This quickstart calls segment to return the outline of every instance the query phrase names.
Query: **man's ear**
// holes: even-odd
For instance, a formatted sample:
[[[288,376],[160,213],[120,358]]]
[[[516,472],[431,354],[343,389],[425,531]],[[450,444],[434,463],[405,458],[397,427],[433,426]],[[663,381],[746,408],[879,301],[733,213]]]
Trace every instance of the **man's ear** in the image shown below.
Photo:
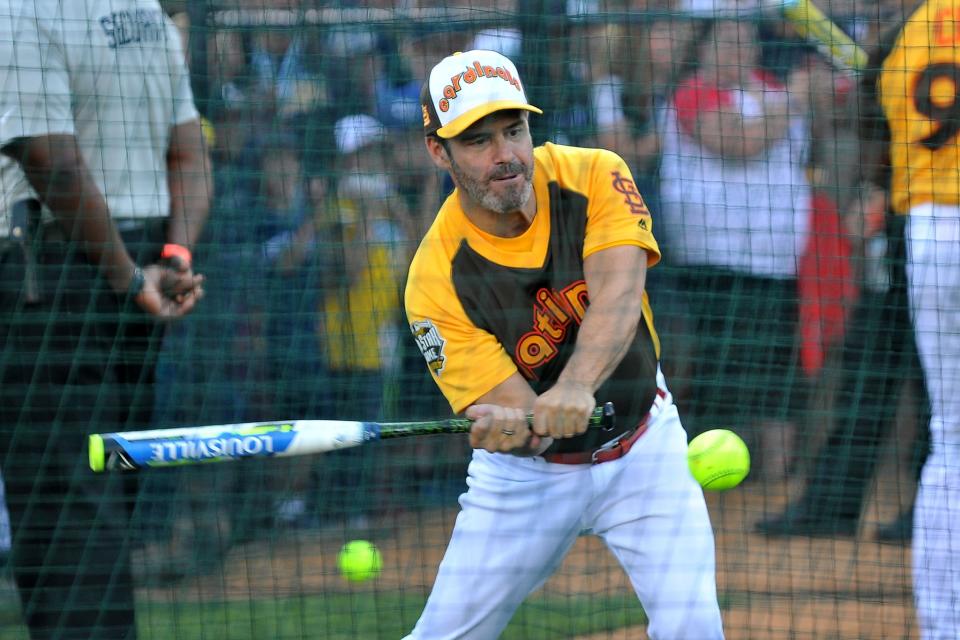
[[[425,145],[433,163],[439,168],[445,170],[449,170],[451,165],[447,149],[435,136],[427,136],[425,139]]]

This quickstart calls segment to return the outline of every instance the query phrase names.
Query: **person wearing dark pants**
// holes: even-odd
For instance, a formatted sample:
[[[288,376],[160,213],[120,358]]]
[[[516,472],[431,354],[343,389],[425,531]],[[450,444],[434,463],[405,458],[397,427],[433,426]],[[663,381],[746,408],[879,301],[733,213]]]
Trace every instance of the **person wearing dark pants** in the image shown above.
[[[205,222],[209,205],[209,168],[178,31],[155,0],[94,0],[66,3],[55,0],[0,0],[0,281],[0,455],[12,525],[11,566],[31,640],[128,639],[137,637],[131,564],[130,500],[137,488],[123,477],[97,476],[87,468],[86,434],[149,427],[153,405],[154,369],[165,322],[188,314],[203,295],[203,278],[192,270],[191,250]]]
[[[907,299],[905,264],[904,223],[902,218],[888,216],[886,222],[888,286],[883,290],[866,286],[856,306],[842,347],[841,360],[842,375],[834,402],[834,426],[817,455],[802,497],[782,513],[756,523],[757,532],[772,536],[807,535],[852,535],[856,533],[862,509],[879,461],[883,442],[896,420],[898,398],[906,382],[917,381],[921,391],[923,377],[917,355]],[[913,474],[919,477],[928,445],[928,403],[923,396],[916,401],[918,433],[910,459]],[[906,508],[896,520],[878,529],[877,538],[886,541],[909,540],[912,506]]]
[[[127,297],[114,295],[84,258],[51,227],[35,244],[40,301],[28,305],[19,301],[25,266],[19,251],[7,251],[0,260],[0,308],[7,310],[0,321],[2,332],[0,414],[3,471],[13,534],[13,574],[21,594],[24,617],[34,637],[126,637],[135,622],[130,573],[129,494],[134,476],[96,476],[90,472],[82,446],[87,432],[104,428],[143,428],[150,425],[153,373],[162,328]],[[162,241],[154,244],[152,261],[158,258]]]

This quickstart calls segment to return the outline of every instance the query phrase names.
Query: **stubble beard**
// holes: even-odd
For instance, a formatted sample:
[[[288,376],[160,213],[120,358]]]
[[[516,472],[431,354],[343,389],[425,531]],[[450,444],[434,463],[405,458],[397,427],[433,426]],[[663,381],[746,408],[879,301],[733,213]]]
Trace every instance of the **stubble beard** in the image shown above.
[[[515,162],[504,165],[499,169],[483,180],[475,179],[465,174],[455,162],[451,162],[451,172],[458,186],[473,200],[489,211],[502,215],[520,211],[532,195],[533,188],[532,183],[533,167],[519,162]],[[490,181],[510,174],[521,174],[524,179],[521,184],[509,187],[501,194],[495,193],[489,186]]]

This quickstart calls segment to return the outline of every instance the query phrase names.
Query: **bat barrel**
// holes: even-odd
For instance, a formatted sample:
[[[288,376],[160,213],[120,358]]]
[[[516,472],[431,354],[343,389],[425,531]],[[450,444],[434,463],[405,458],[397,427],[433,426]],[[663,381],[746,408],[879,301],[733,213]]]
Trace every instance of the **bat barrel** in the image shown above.
[[[167,467],[187,464],[226,461],[252,457],[277,457],[318,453],[356,446],[379,438],[379,425],[372,423],[341,421],[313,421],[306,420],[284,423],[258,423],[136,432],[93,434],[88,439],[90,469],[96,472],[107,470],[133,470],[148,467]]]
[[[862,70],[868,63],[868,56],[838,25],[825,14],[810,0],[775,0],[784,15],[794,26],[801,35],[816,43],[818,47],[835,65],[858,71]]]
[[[90,468],[95,471],[120,469],[129,470],[147,467],[168,467],[192,463],[226,461],[249,457],[268,457],[284,453],[291,439],[284,434],[226,435],[215,438],[153,438],[128,441],[117,434],[95,434],[90,437]]]

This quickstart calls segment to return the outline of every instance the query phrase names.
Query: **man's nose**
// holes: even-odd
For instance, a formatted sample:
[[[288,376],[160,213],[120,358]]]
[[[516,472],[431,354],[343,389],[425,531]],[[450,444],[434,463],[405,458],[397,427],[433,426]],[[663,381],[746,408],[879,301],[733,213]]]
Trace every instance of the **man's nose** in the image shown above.
[[[516,156],[512,145],[503,137],[495,137],[492,145],[493,153],[493,160],[499,164],[512,162]]]

